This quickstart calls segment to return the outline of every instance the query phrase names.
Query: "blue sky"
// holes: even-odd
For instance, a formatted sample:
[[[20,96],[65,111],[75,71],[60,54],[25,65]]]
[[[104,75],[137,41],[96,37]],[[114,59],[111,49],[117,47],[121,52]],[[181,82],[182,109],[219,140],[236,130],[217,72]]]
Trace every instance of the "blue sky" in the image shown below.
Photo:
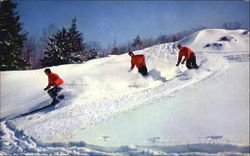
[[[209,28],[217,28],[226,22],[233,21],[245,21],[249,24],[249,2],[243,1],[171,1],[78,1],[62,1],[16,1],[18,4],[17,10],[20,16],[25,31],[29,33],[29,35],[39,38],[41,35],[44,29],[47,29],[49,25],[53,24],[58,28],[66,27],[67,28],[70,26],[72,17],[76,17],[78,29],[83,35],[85,41],[98,41],[104,48],[113,44],[115,36],[117,44],[128,43],[126,42],[133,40],[138,34],[142,38],[156,37],[162,34],[169,34],[186,30],[193,28],[191,27],[205,26]]]

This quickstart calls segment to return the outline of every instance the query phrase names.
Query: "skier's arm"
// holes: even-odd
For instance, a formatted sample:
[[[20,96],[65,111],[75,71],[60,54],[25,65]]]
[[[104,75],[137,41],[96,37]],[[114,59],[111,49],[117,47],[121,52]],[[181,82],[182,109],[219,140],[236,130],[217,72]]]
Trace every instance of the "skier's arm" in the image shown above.
[[[135,62],[132,58],[131,61],[131,66],[129,71],[132,71],[135,65]]]
[[[178,60],[176,66],[178,66],[182,59],[182,55],[180,54],[179,53]]]
[[[185,58],[182,62],[183,65],[185,61],[187,61],[188,57],[189,59],[192,51],[190,50],[192,49],[187,48],[184,48],[183,51],[184,54],[182,54],[186,57]]]
[[[47,87],[43,89],[46,90],[48,89],[51,88],[52,84],[50,83],[48,83]]]
[[[131,63],[130,71],[132,71],[135,65],[133,62],[133,64]]]
[[[142,58],[143,60],[143,64],[146,65],[145,56],[143,54]]]
[[[180,63],[184,64],[185,60],[186,62],[187,57],[185,57],[183,61]]]
[[[44,90],[47,90],[51,87],[50,82],[45,89],[44,87]]]
[[[187,59],[188,58],[190,57],[190,54],[187,50],[186,54],[187,52],[187,56],[185,56],[185,58],[182,62],[183,65],[184,63]]]

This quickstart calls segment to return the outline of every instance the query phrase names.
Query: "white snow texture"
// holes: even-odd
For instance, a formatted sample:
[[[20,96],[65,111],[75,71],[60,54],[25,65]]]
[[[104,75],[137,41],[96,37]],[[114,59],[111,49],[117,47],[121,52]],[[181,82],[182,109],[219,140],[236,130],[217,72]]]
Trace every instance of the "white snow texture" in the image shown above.
[[[246,155],[250,154],[249,143],[249,31],[241,30],[207,29],[195,33],[177,42],[157,45],[141,50],[135,51],[134,54],[144,54],[149,72],[147,77],[141,76],[135,68],[132,72],[128,72],[131,58],[127,54],[119,55],[113,55],[103,58],[92,60],[82,64],[72,64],[51,67],[52,72],[57,73],[64,81],[62,94],[66,96],[58,105],[24,116],[20,115],[48,105],[52,101],[44,89],[47,84],[47,76],[43,73],[44,69],[24,71],[11,71],[1,72],[1,128],[0,132],[1,140],[1,154],[6,155],[20,154],[81,155]],[[178,51],[177,47],[179,43],[189,47],[196,53],[197,64],[201,67],[197,70],[189,70],[183,65],[176,66]]]

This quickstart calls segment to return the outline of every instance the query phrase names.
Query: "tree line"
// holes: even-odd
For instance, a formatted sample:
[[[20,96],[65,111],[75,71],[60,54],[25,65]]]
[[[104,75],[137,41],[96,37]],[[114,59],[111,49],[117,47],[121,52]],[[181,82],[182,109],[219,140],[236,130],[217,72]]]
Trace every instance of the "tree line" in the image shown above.
[[[48,32],[44,32],[43,36],[40,39],[39,44],[36,39],[27,37],[28,33],[24,32],[22,26],[20,22],[20,18],[16,10],[17,4],[13,3],[9,0],[5,0],[0,2],[0,56],[1,64],[0,69],[1,71],[14,70],[21,70],[38,68],[43,67],[47,67],[65,64],[72,64],[81,63],[89,60],[94,59],[99,57],[99,51],[93,45],[87,45],[84,41],[81,33],[77,29],[76,19],[75,16],[72,20],[71,26],[68,28],[63,27],[58,30],[51,26]],[[40,55],[37,56],[38,52],[36,51],[40,51]]]
[[[63,27],[61,29],[57,29],[54,25],[49,25],[48,30],[44,30],[42,35],[38,40],[33,37],[28,37],[28,33],[23,31],[22,24],[19,20],[21,20],[16,10],[17,5],[9,0],[0,1],[0,58],[1,62],[0,71],[33,69],[58,65],[67,64],[75,64],[84,62],[93,59],[106,56],[106,55],[111,54],[116,55],[126,53],[129,51],[139,50],[158,44],[173,42],[177,41],[190,34],[199,30],[205,29],[205,27],[200,27],[185,31],[168,35],[161,35],[156,38],[149,38],[143,39],[138,35],[130,42],[118,46],[114,44],[112,48],[108,49],[108,52],[101,47],[99,43],[94,41],[86,43],[84,40],[83,35],[78,31],[76,22],[77,22],[76,18],[74,17],[69,28]],[[236,29],[250,29],[242,22],[235,21],[237,22],[229,22],[223,24],[222,28],[231,30]]]
[[[204,29],[208,29],[207,27],[201,26],[199,27],[195,27],[189,30],[185,30],[180,32],[167,35],[161,35],[156,38],[151,38],[141,39],[139,35],[137,35],[133,41],[134,42],[129,42],[129,43],[117,46],[116,45],[112,48],[111,53],[116,55],[125,53],[130,50],[132,51],[137,50],[143,49],[154,45],[160,44],[173,42],[178,41],[187,36],[193,33]],[[249,24],[243,21],[239,22],[240,21],[233,21],[224,23],[223,24],[221,27],[223,29],[230,30],[245,29],[249,31]]]

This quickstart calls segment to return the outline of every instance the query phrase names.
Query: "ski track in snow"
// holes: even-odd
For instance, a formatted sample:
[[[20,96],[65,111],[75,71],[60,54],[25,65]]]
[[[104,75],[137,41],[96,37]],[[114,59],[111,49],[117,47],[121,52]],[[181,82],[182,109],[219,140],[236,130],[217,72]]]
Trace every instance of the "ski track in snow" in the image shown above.
[[[78,108],[76,112],[75,107],[64,107],[58,109],[66,109],[66,110],[59,113],[52,114],[51,119],[55,115],[63,120],[60,121],[49,123],[51,125],[45,125],[46,129],[44,131],[43,126],[39,128],[39,122],[43,122],[43,113],[36,113],[20,118],[21,122],[27,120],[27,122],[33,122],[36,124],[30,125],[37,130],[37,134],[29,136],[25,135],[24,132],[15,128],[16,123],[19,119],[18,117],[15,121],[15,117],[13,121],[2,122],[1,124],[3,140],[5,140],[6,137],[14,142],[8,143],[3,141],[2,146],[3,151],[17,151],[22,153],[57,154],[81,154],[79,153],[102,155],[110,155],[109,151],[96,151],[91,148],[91,150],[85,147],[87,143],[81,142],[76,143],[75,147],[71,147],[72,143],[67,144],[65,143],[50,143],[45,144],[36,140],[36,139],[47,140],[51,139],[52,140],[67,136],[70,137],[75,134],[72,133],[72,129],[84,129],[114,117],[120,113],[141,107],[141,106],[155,103],[160,99],[166,97],[170,94],[197,82],[208,78],[218,72],[217,70],[212,71],[200,68],[202,69],[195,71],[188,71],[186,70],[164,82],[158,83],[160,84],[153,88],[141,89],[129,95],[124,94],[117,97],[107,97],[96,100],[82,105],[75,103]],[[145,150],[149,153],[168,155],[165,153],[160,151],[142,149],[138,151],[145,153]],[[40,136],[41,133],[46,133],[46,137],[42,138]],[[122,153],[119,149],[118,152],[113,155],[118,155]],[[80,120],[85,121],[84,124],[79,124]],[[109,102],[116,103],[110,107]],[[133,105],[128,106],[128,103],[135,103]],[[159,59],[159,54],[157,54],[155,58]],[[70,122],[71,126],[64,124]],[[55,135],[60,131],[61,135]],[[111,112],[113,113],[104,114],[107,112]],[[193,75],[195,79],[191,79]],[[89,107],[85,107],[88,103]],[[12,153],[4,153],[7,154],[14,154]],[[51,114],[44,114],[45,116]],[[52,138],[55,136],[59,138]],[[206,63],[206,60],[202,61]],[[56,128],[54,124],[57,124]],[[133,150],[128,148],[127,150]],[[137,153],[138,148],[135,153]],[[59,110],[55,109],[54,111]]]
[[[111,96],[107,96],[107,94],[99,95],[97,99],[95,94],[89,94],[85,96],[79,96],[75,102],[70,104],[71,105],[66,104],[43,115],[43,113],[36,113],[13,120],[13,123],[20,129],[25,129],[22,125],[23,122],[29,122],[32,129],[25,130],[25,134],[31,135],[35,138],[48,142],[52,140],[59,140],[65,137],[70,138],[80,130],[84,130],[101,122],[113,118],[120,113],[138,108],[144,105],[156,103],[160,99],[166,97],[171,93],[202,80],[218,72],[217,69],[207,69],[202,67],[200,70],[194,70],[188,71],[183,67],[183,72],[163,81],[163,77],[158,73],[156,68],[160,59],[165,59],[166,55],[163,45],[159,45],[155,52],[157,53],[148,58],[152,59],[152,63],[147,65],[156,72],[155,77],[150,76],[144,79],[139,75],[135,75],[139,81],[135,80],[135,84],[130,87],[131,91],[129,92],[111,92]],[[211,62],[220,62],[221,66],[223,61],[226,68],[226,62],[222,56],[219,60],[215,60],[211,57]],[[48,118],[57,118],[60,120],[54,121],[49,121],[47,116],[51,116]],[[148,83],[155,83],[155,87],[147,87]],[[155,53],[149,49],[150,53]],[[160,57],[164,55],[164,58]]]
[[[207,52],[203,52],[197,53],[198,65],[202,65],[199,70],[187,70],[185,66],[175,67],[177,50],[173,42],[168,44],[163,44],[144,49],[144,53],[147,59],[147,64],[150,74],[147,78],[143,78],[138,74],[133,75],[134,79],[127,89],[118,91],[107,83],[100,87],[100,90],[111,87],[107,94],[99,95],[90,92],[85,94],[83,87],[92,87],[84,83],[87,78],[75,82],[78,84],[82,83],[85,86],[65,86],[65,94],[69,96],[59,105],[54,109],[43,111],[22,117],[17,117],[7,118],[0,122],[1,128],[0,132],[1,140],[1,150],[2,154],[54,154],[75,155],[79,154],[84,155],[120,155],[125,153],[135,155],[139,154],[164,155],[182,153],[182,155],[205,155],[216,154],[220,155],[221,153],[230,155],[230,147],[235,155],[244,155],[249,152],[249,147],[244,147],[229,145],[202,144],[164,147],[135,147],[127,146],[116,148],[106,148],[87,144],[84,142],[77,142],[63,143],[67,138],[71,138],[75,134],[99,123],[114,118],[121,113],[139,108],[143,106],[156,103],[160,98],[168,97],[170,93],[176,92],[185,87],[192,87],[192,85],[200,81],[203,81],[212,77],[219,72],[226,69],[230,62],[234,62],[249,61],[249,52],[240,52],[215,54]],[[104,59],[98,62],[86,62],[95,65],[102,65],[117,64],[124,55],[122,56],[113,56],[108,59]],[[74,95],[73,89],[83,93],[82,95]],[[23,127],[22,123],[28,123],[31,128]],[[53,143],[55,139],[59,143]],[[48,120],[50,118],[59,120]],[[39,98],[45,100],[43,96]],[[166,66],[162,66],[165,62]]]

